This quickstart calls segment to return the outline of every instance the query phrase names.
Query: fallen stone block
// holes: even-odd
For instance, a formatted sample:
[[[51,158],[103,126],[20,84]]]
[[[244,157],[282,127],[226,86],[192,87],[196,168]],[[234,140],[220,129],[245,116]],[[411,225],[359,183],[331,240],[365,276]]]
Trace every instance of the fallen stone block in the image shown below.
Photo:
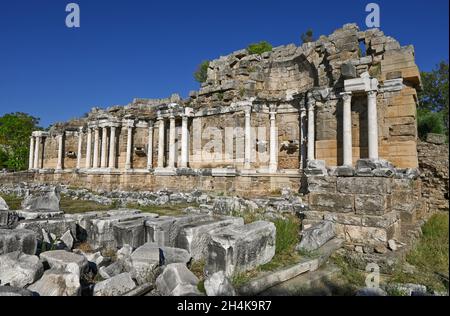
[[[37,246],[37,235],[34,231],[25,229],[0,229],[0,255],[16,251],[19,251],[29,255],[33,255],[36,254]]]
[[[27,220],[19,222],[17,226],[18,229],[26,229],[34,231],[37,235],[38,241],[44,241],[44,237],[43,231],[53,234],[56,238],[60,238],[62,236],[69,230],[74,237],[76,234],[76,224],[75,220],[64,218],[45,219]]]
[[[122,273],[118,275],[98,283],[94,286],[93,295],[96,296],[120,296],[132,290],[137,286],[131,277],[130,273]]]
[[[17,212],[13,211],[4,210],[0,210],[0,229],[3,228],[12,228],[16,226],[19,219]]]
[[[64,213],[65,212],[59,211],[54,211],[34,210],[17,210],[16,212],[18,217],[22,220],[29,220],[44,219],[48,219],[62,217]]]
[[[77,240],[82,242],[86,241],[89,235],[91,235],[92,220],[95,219],[104,217],[108,216],[106,212],[100,212],[96,211],[94,212],[89,212],[77,214],[65,214],[65,218],[71,220],[75,220],[76,224],[76,235],[74,236]]]
[[[0,297],[15,296],[36,296],[34,293],[26,289],[18,288],[20,287],[4,286],[0,286]]]
[[[8,211],[9,209],[9,207],[4,199],[0,196],[0,211]]]
[[[168,265],[156,280],[156,288],[162,295],[169,296],[194,296],[201,295],[197,287],[199,281],[197,277],[187,268],[185,264],[181,263],[174,263]]]
[[[228,279],[223,271],[220,271],[213,274],[205,280],[204,285],[207,296],[236,296],[236,292],[234,288],[229,279]]]
[[[81,273],[87,270],[88,266],[88,262],[86,258],[82,255],[77,254],[63,250],[52,250],[54,251],[49,251],[41,253],[40,256],[41,260],[45,263],[46,262],[52,269],[56,269],[65,270],[70,263],[74,263],[78,266]]]
[[[70,231],[69,230],[61,236],[60,240],[64,245],[67,249],[71,250],[73,248],[74,240],[74,239]]]
[[[334,237],[335,237],[335,233],[334,228],[332,223],[328,221],[324,221],[322,222],[302,231],[301,234],[301,241],[297,246],[297,250],[302,250],[311,251],[315,250],[319,248]]]
[[[64,271],[51,269],[46,271],[45,272],[42,278],[35,283],[28,287],[28,290],[38,293],[41,296],[81,296],[81,287],[80,283],[79,276],[73,273],[68,272]]]
[[[148,219],[145,221],[146,237],[146,241],[155,243],[160,246],[170,246],[170,231],[174,224],[177,219],[174,217],[164,216],[160,216],[162,217]]]
[[[33,255],[28,255],[17,251],[6,254],[0,256],[0,284],[4,285],[7,284],[16,287],[24,287],[31,284],[40,278],[44,272],[44,268],[38,257]]]
[[[205,271],[207,276],[215,272],[223,270],[228,278],[237,272],[244,272],[271,261],[275,253],[276,229],[274,223],[263,221],[257,221],[250,224],[242,226],[229,226],[215,231],[211,234],[211,238],[208,247],[208,256],[206,260]]]
[[[175,247],[178,236],[182,228],[183,227],[190,224],[194,224],[200,222],[210,220],[213,218],[212,216],[203,214],[198,214],[200,215],[191,215],[180,217],[175,218],[173,225],[171,225],[169,232],[169,241],[166,245],[171,247]]]
[[[130,245],[133,248],[137,248],[145,243],[145,233],[144,218],[134,220],[126,221],[115,223],[113,225],[113,232],[117,247],[121,247],[126,244]]]
[[[208,220],[185,225],[181,227],[180,232],[177,238],[175,246],[178,248],[182,248],[188,250],[192,257],[196,260],[204,259],[207,255],[207,249],[210,238],[209,232],[230,225],[244,225],[244,222],[242,218],[234,217],[223,217],[221,218],[215,218]]]
[[[28,194],[25,198],[22,203],[22,210],[43,211],[60,211],[60,189],[57,187],[55,187],[46,192],[37,192],[32,194]]]

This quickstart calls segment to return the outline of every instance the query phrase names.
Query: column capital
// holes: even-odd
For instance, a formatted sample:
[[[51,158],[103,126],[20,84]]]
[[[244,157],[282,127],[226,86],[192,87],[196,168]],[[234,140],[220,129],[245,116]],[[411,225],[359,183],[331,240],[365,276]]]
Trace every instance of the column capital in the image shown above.
[[[148,123],[148,128],[151,129],[154,127],[154,121],[153,120],[149,120]]]
[[[340,93],[340,95],[344,101],[346,101],[350,99],[351,99],[352,95],[352,92],[346,92],[348,91]]]
[[[378,91],[376,90],[370,90],[366,92],[369,97],[375,97],[377,95]]]
[[[244,107],[243,105],[244,111],[246,116],[250,116],[251,115],[252,107],[251,105],[245,105]]]
[[[308,99],[307,104],[307,109],[311,111],[312,110],[314,110],[316,105],[316,102],[312,97]]]
[[[129,128],[129,129],[134,127],[135,125],[135,121],[130,119],[127,119],[123,121],[124,125],[128,128]]]
[[[84,127],[82,126],[78,128],[79,133],[83,133],[84,131]]]

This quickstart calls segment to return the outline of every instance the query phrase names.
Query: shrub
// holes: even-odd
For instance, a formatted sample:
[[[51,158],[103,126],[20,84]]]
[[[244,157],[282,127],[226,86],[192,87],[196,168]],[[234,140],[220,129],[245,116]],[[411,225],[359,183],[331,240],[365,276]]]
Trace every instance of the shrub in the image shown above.
[[[264,52],[268,52],[272,51],[272,45],[266,41],[260,41],[262,42],[250,44],[247,48],[247,51],[251,54],[258,54],[260,55],[264,53]]]
[[[418,134],[421,139],[425,139],[428,133],[445,134],[445,129],[444,120],[442,114],[438,112],[433,112],[429,110],[425,110],[421,109],[423,110],[418,110],[417,117]]]
[[[207,79],[207,72],[210,62],[207,60],[205,60],[198,66],[196,71],[194,72],[194,76],[195,80],[201,83],[205,82]]]

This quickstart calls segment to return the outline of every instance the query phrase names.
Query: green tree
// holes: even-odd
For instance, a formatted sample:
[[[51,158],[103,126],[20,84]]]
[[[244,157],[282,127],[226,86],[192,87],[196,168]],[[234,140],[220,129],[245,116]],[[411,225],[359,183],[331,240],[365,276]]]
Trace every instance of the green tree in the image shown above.
[[[422,72],[421,76],[423,88],[419,93],[419,110],[423,110],[417,114],[421,115],[430,112],[440,113],[445,125],[445,132],[448,136],[449,121],[448,120],[449,111],[448,113],[449,99],[449,85],[448,81],[449,77],[449,68],[448,61],[443,61],[430,72]]]
[[[247,51],[251,54],[258,54],[260,55],[264,53],[264,52],[268,52],[272,51],[273,47],[269,42],[265,41],[262,41],[258,43],[254,43],[250,44],[247,48]]]
[[[420,139],[425,139],[427,134],[429,133],[444,134],[446,129],[445,127],[444,118],[441,112],[434,112],[427,109],[418,109],[417,114],[417,121],[418,135]]]
[[[210,62],[207,60],[205,60],[198,66],[196,71],[194,72],[194,76],[195,80],[201,83],[205,82],[207,79],[207,71],[209,67]]]
[[[313,35],[313,31],[312,29],[308,29],[306,32],[301,35],[301,39],[303,43],[313,42],[315,40]]]
[[[17,112],[17,113],[6,114],[0,118],[0,168],[5,168],[12,171],[24,170],[27,169],[28,164],[29,144],[32,131],[39,129],[37,126],[39,122],[39,119],[24,113]]]

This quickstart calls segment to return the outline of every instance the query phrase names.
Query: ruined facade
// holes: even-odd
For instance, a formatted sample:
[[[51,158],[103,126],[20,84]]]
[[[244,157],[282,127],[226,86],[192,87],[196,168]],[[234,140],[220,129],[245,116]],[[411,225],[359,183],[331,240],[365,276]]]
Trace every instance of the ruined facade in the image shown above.
[[[95,108],[84,118],[54,125],[49,132],[34,131],[30,143],[30,170],[34,171],[38,180],[80,185],[94,189],[137,189],[154,190],[162,188],[189,190],[195,187],[205,190],[229,192],[245,195],[261,195],[288,187],[296,191],[301,189],[301,178],[309,162],[324,161],[326,167],[354,166],[360,158],[385,159],[399,168],[414,168],[418,166],[416,144],[416,90],[420,85],[419,72],[414,62],[414,50],[412,46],[403,47],[393,38],[376,29],[361,31],[353,24],[348,24],[328,36],[321,36],[317,41],[300,46],[290,45],[278,47],[261,55],[251,55],[244,49],[210,62],[206,82],[185,101],[176,95],[162,100],[137,99],[125,106],[115,106],[103,110]]]

